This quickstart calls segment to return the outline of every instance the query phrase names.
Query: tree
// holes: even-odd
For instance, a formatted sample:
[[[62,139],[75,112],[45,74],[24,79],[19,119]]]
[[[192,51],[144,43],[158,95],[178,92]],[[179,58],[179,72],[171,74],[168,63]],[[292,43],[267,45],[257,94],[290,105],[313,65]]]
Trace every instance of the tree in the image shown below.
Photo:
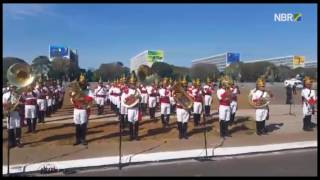
[[[210,77],[212,79],[213,77],[217,77],[219,76],[219,72],[215,64],[196,64],[191,67],[190,71],[192,78],[198,78],[202,81],[206,81],[207,77]]]
[[[272,69],[276,69],[275,65],[269,62],[265,61],[261,62],[249,63],[239,63],[240,67],[241,81],[251,82],[255,82],[258,78],[266,72],[267,67],[269,67],[269,65]]]
[[[155,73],[160,77],[162,78],[165,77],[171,77],[173,76],[173,72],[172,68],[169,64],[162,62],[156,62],[152,64],[151,70]]]
[[[39,56],[35,58],[32,62],[31,66],[33,70],[38,75],[42,75],[47,76],[50,70],[52,69],[50,60],[49,59],[47,56]]]
[[[230,64],[227,68],[226,66],[224,73],[227,75],[228,75],[234,80],[240,81],[241,74],[240,71],[240,62],[238,63],[234,63]]]
[[[117,62],[115,63],[101,64],[99,68],[94,72],[95,76],[98,76],[98,80],[100,79],[100,75],[104,81],[111,81],[121,77],[124,73],[127,76],[129,74],[129,70],[128,68],[123,66],[122,63]],[[96,77],[95,78],[96,80]]]
[[[51,76],[49,76],[56,79],[60,79],[64,76],[70,77],[71,81],[76,78],[75,74],[77,73],[76,69],[72,69],[71,65],[70,60],[61,58],[55,58],[54,60],[53,58],[51,65],[52,63],[52,71],[50,73]]]

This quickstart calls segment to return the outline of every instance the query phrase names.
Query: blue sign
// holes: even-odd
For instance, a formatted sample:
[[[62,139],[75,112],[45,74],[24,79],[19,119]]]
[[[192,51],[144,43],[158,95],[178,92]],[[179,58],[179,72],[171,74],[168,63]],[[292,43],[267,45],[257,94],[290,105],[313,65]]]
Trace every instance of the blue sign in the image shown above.
[[[68,57],[68,48],[60,46],[50,46],[50,55],[49,53],[50,58],[59,57]]]
[[[239,62],[240,60],[240,53],[227,53],[227,65],[229,65],[233,63]]]

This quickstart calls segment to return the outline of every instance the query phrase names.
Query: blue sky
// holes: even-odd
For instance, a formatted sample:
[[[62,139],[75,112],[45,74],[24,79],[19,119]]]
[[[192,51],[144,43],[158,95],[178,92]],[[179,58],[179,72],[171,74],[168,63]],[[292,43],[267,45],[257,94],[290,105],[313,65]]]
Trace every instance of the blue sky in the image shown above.
[[[18,57],[30,62],[38,55],[48,55],[48,45],[62,45],[77,49],[79,53],[79,63],[82,68],[97,68],[102,63],[121,61],[129,67],[129,59],[144,50],[164,50],[166,62],[180,66],[190,66],[193,59],[204,57],[229,51],[240,53],[241,60],[247,60],[292,55],[304,55],[307,60],[317,61],[317,4],[3,4],[4,37],[3,44],[3,57],[10,56]],[[302,13],[302,22],[274,22],[274,13]]]

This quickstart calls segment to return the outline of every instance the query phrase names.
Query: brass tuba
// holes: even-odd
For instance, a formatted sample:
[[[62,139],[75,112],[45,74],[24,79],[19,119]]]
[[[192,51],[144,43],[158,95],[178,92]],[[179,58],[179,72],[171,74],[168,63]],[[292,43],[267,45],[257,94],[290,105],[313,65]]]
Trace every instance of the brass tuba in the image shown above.
[[[20,101],[22,91],[33,83],[36,77],[35,76],[30,65],[23,63],[15,63],[8,68],[7,73],[7,78],[9,82],[8,84],[12,85],[17,87],[17,91],[12,93],[8,106],[4,111],[4,115],[7,116],[9,112],[16,111],[17,107],[19,104],[19,99]]]
[[[69,88],[69,96],[78,101],[83,101],[84,103],[84,105],[86,109],[91,107],[93,104],[92,100],[91,102],[86,102],[84,98],[85,98],[86,94],[82,91],[81,87],[78,81],[74,80],[75,81],[70,82],[68,86]]]
[[[177,83],[172,86],[173,93],[174,91],[175,96],[173,96],[176,102],[182,105],[183,108],[187,110],[192,108],[193,104],[194,100],[193,102],[192,96],[191,98],[183,89],[181,83]]]
[[[256,90],[256,88],[252,90],[251,90],[248,96],[248,101],[250,105],[254,108],[262,108],[266,107],[270,104],[271,100],[272,95],[273,96],[271,91],[270,90],[266,90],[267,94],[267,96],[266,97],[262,97],[259,102],[253,102],[252,99],[253,94]],[[268,66],[265,73],[259,78],[261,81],[265,81],[266,78],[271,74],[273,70],[271,66]]]

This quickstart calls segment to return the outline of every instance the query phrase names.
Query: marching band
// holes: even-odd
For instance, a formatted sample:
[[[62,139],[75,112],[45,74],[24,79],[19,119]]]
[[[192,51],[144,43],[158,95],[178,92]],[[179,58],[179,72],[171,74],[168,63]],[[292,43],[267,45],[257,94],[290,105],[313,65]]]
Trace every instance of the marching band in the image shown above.
[[[160,116],[163,128],[169,128],[170,114],[175,113],[179,135],[178,139],[188,139],[187,131],[190,118],[193,118],[195,129],[200,125],[201,115],[207,117],[211,117],[211,112],[213,100],[213,96],[216,95],[218,102],[218,113],[220,133],[220,138],[231,137],[227,127],[234,123],[236,114],[238,107],[237,97],[240,93],[240,89],[229,76],[222,76],[219,80],[219,88],[215,90],[213,84],[214,82],[208,77],[205,83],[201,83],[200,79],[194,79],[191,86],[185,78],[179,81],[173,81],[166,77],[162,80],[160,89],[158,83],[154,82],[147,84],[141,83],[137,84],[137,79],[134,74],[127,78],[124,76],[114,82],[104,85],[101,77],[99,81],[97,87],[91,90],[82,73],[78,81],[74,81],[79,84],[79,89],[73,87],[69,92],[70,98],[70,102],[74,108],[73,119],[75,126],[75,145],[81,144],[86,145],[86,133],[88,121],[91,111],[91,105],[94,100],[97,107],[97,115],[103,115],[105,104],[109,104],[112,110],[118,115],[122,130],[129,124],[130,140],[139,140],[139,123],[143,115],[149,114],[151,120],[156,120],[156,111],[159,106],[160,110]],[[13,96],[11,94],[18,94],[16,86],[12,85],[3,89],[3,96],[4,112],[8,112],[7,117],[11,121],[7,121],[9,146],[12,147],[16,146],[21,147],[21,129],[24,117],[27,123],[28,129],[27,133],[36,133],[37,119],[39,123],[45,123],[45,119],[62,107],[66,87],[63,87],[61,82],[52,79],[44,80],[40,77],[34,86],[26,86],[19,95],[19,99],[15,101],[15,107],[11,109],[12,99],[17,98],[17,95]],[[269,116],[269,104],[272,93],[265,88],[266,83],[262,77],[256,80],[256,88],[250,91],[249,98],[249,102],[255,109],[256,135],[268,135],[265,123]],[[304,88],[301,92],[303,107],[303,131],[312,131],[311,118],[315,111],[314,109],[317,99],[315,91],[311,89],[313,81],[309,77],[305,77],[304,82]],[[178,99],[178,97],[175,85],[179,83],[185,94],[192,104],[190,108],[186,108],[183,101]]]

